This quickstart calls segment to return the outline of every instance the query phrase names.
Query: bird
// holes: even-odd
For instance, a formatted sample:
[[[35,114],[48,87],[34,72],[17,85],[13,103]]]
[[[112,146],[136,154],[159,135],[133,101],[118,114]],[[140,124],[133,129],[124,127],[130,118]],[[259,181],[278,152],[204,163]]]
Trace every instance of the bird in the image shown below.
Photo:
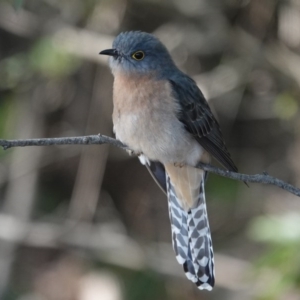
[[[203,94],[193,79],[178,68],[175,64],[169,52],[162,42],[152,34],[140,31],[127,31],[119,34],[114,40],[111,49],[102,50],[99,54],[109,56],[109,66],[114,77],[113,90],[113,128],[116,138],[128,146],[131,150],[147,168],[157,183],[167,195],[173,247],[178,262],[183,268],[187,278],[193,282],[201,290],[212,290],[215,283],[214,255],[212,241],[207,212],[204,186],[208,172],[196,167],[199,162],[209,163],[212,156],[229,171],[238,171],[225,145],[219,125],[210,108]]]

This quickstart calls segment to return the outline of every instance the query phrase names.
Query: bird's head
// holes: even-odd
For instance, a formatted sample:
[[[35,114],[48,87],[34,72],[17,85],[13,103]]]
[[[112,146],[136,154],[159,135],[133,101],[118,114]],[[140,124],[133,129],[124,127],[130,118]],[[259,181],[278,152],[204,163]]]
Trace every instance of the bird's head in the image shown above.
[[[113,43],[113,48],[101,51],[100,54],[105,55],[109,55],[110,57],[109,63],[113,74],[119,71],[130,74],[143,75],[152,72],[160,77],[165,75],[165,73],[170,72],[175,68],[175,66],[169,53],[165,46],[154,36],[148,33],[137,31],[132,31],[119,34],[115,39]]]

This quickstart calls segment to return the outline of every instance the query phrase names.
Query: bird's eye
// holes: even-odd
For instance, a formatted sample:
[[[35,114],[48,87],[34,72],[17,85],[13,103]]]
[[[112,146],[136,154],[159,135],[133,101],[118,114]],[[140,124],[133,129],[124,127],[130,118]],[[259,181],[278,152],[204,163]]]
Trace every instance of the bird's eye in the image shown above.
[[[132,54],[132,58],[136,60],[142,60],[145,56],[144,52],[142,51],[136,51],[136,52]]]

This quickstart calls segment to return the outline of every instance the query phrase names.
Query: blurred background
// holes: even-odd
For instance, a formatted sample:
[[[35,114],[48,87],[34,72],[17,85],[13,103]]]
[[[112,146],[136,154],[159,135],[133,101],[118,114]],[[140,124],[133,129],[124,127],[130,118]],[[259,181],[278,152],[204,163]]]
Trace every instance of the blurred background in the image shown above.
[[[248,188],[242,183],[210,174],[207,184],[208,211],[216,256],[216,287],[212,292],[200,291],[186,278],[173,253],[166,197],[160,190],[137,158],[130,157],[122,150],[106,145],[98,146],[63,146],[16,148],[0,152],[0,300],[189,300],[300,299],[300,202],[298,198],[273,186],[253,184]],[[0,136],[4,139],[17,139],[87,135],[100,133],[112,136],[112,77],[107,65],[107,57],[98,56],[99,51],[110,47],[115,36],[120,32],[128,30],[140,30],[154,33],[167,46],[178,66],[194,78],[208,100],[221,125],[225,139],[235,161],[242,173],[252,174],[266,172],[300,187],[300,101],[300,0],[85,0],[20,0],[10,1],[0,0]]]

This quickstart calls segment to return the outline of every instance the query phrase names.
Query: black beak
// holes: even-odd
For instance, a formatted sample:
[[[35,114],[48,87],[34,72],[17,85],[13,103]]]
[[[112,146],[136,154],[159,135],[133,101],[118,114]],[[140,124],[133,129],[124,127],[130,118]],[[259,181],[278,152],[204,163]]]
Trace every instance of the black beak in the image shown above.
[[[118,56],[118,51],[115,49],[107,49],[102,51],[98,54],[104,55],[113,56]]]

